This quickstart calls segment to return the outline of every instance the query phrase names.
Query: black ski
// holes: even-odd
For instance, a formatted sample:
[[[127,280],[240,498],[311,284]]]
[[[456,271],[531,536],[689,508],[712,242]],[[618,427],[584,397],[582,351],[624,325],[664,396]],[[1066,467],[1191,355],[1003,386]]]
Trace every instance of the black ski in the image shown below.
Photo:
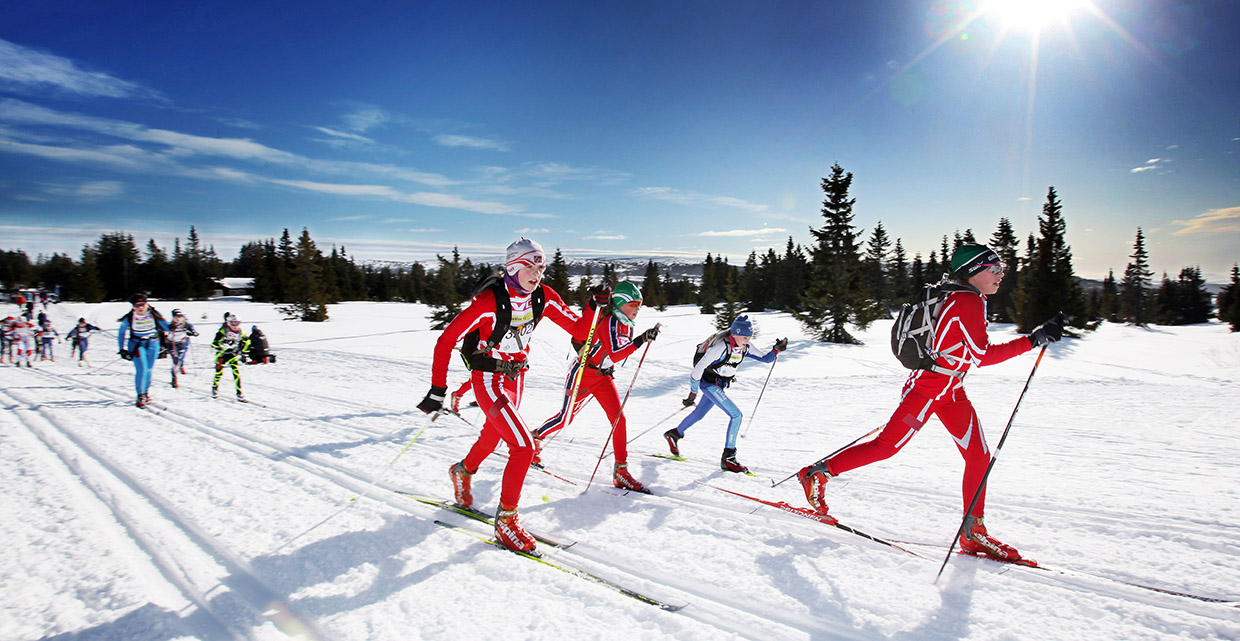
[[[512,550],[504,546],[496,540],[464,527],[435,519],[435,524],[455,532],[461,533],[522,557],[533,560],[547,566],[588,581],[600,584],[612,589],[626,596],[647,604],[656,606],[663,610],[673,612],[683,609],[686,605],[675,605],[659,600],[623,586],[562,560],[550,560],[537,551],[527,552]]]

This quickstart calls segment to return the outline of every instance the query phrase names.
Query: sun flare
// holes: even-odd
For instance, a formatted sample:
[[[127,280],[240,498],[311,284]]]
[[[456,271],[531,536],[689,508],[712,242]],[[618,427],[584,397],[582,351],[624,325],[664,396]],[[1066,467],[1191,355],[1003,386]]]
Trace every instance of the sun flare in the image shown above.
[[[998,20],[1007,30],[1022,30],[1036,33],[1054,21],[1065,21],[1088,3],[1084,0],[989,0],[984,6],[984,13]]]

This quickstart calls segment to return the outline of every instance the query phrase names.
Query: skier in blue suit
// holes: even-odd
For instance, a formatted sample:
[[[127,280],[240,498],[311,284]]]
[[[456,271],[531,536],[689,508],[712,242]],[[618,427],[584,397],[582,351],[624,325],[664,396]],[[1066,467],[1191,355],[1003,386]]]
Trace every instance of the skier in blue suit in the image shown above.
[[[777,340],[770,351],[752,352],[749,343],[753,335],[752,325],[747,316],[739,316],[733,322],[729,330],[715,335],[700,347],[706,348],[696,360],[690,377],[691,393],[682,402],[686,407],[694,405],[698,393],[702,393],[702,403],[675,428],[664,434],[672,454],[679,456],[678,441],[683,438],[686,430],[697,422],[717,404],[728,414],[730,420],[721,462],[721,470],[744,473],[749,470],[736,460],[736,440],[742,421],[741,411],[727,396],[725,391],[745,357],[768,363],[773,362],[779,353],[787,348],[787,338]]]
[[[149,389],[154,365],[161,351],[164,332],[168,330],[169,324],[158,311],[149,306],[145,295],[137,294],[131,298],[132,310],[121,318],[118,333],[118,347],[121,358],[132,361],[135,366],[135,387],[137,394],[136,406],[144,407],[149,400]]]

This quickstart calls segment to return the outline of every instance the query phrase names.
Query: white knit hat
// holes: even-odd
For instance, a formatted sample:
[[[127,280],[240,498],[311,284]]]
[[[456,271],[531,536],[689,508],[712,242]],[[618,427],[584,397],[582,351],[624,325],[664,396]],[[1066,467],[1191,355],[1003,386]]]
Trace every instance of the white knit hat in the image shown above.
[[[505,266],[506,272],[510,275],[515,275],[523,266],[546,265],[546,256],[541,246],[535,241],[523,237],[508,246]]]

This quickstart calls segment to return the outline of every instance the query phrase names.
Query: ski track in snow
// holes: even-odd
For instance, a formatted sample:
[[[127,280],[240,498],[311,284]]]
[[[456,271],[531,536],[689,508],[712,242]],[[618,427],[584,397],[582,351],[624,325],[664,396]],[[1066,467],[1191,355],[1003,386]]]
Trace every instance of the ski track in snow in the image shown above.
[[[810,345],[785,314],[757,314],[761,336],[791,335],[794,348],[782,356],[753,423],[748,423],[768,367],[749,362],[730,392],[746,416],[740,456],[759,478],[725,474],[712,464],[722,443],[722,419],[712,413],[681,441],[688,463],[645,456],[665,449],[660,433],[680,421],[689,347],[709,331],[709,316],[645,311],[638,325],[665,323],[626,406],[630,437],[671,418],[630,444],[630,467],[659,497],[585,487],[610,427],[593,403],[543,453],[550,471],[577,485],[531,470],[523,499],[522,522],[533,531],[579,543],[546,555],[687,608],[672,614],[434,526],[436,518],[486,532],[486,527],[399,495],[394,489],[448,497],[447,467],[464,455],[478,431],[450,415],[433,422],[412,409],[426,390],[434,333],[409,328],[423,307],[355,304],[332,307],[335,326],[281,325],[269,306],[233,302],[173,304],[215,318],[232,307],[264,324],[280,362],[242,369],[250,405],[233,402],[230,372],[221,383],[221,400],[209,400],[211,323],[202,320],[182,389],[167,388],[167,360],[157,363],[151,410],[133,408],[132,369],[127,362],[79,369],[64,361],[30,370],[2,367],[0,450],[14,463],[4,474],[13,521],[0,527],[19,552],[4,563],[0,637],[7,639],[273,639],[297,636],[326,639],[616,637],[698,639],[1239,638],[1240,610],[1124,585],[1123,581],[1222,598],[1237,597],[1237,442],[1223,413],[1236,405],[1240,352],[1231,336],[1208,336],[1197,357],[1218,369],[1202,373],[1192,362],[1160,369],[1111,349],[1117,327],[1062,345],[1063,356],[1043,365],[991,478],[990,529],[1061,574],[966,558],[953,559],[938,586],[930,583],[959,520],[959,457],[941,429],[926,429],[896,458],[832,481],[828,498],[843,523],[910,544],[913,555],[698,485],[699,480],[764,498],[803,504],[795,479],[773,489],[770,483],[879,424],[893,408],[902,371],[887,360],[883,326],[872,330],[865,348]],[[521,413],[533,427],[555,410],[569,349],[559,329],[541,329]],[[969,388],[993,445],[997,441],[1031,361],[1019,358],[971,376]],[[495,501],[504,459],[502,446],[473,479],[480,507]],[[52,310],[58,326],[78,317],[109,318],[115,308],[66,304]],[[115,337],[99,337],[91,354],[110,354]],[[632,361],[615,375],[622,394],[632,377]],[[593,484],[610,484],[610,454]],[[454,365],[449,390],[465,377]],[[479,426],[476,408],[462,417]]]

